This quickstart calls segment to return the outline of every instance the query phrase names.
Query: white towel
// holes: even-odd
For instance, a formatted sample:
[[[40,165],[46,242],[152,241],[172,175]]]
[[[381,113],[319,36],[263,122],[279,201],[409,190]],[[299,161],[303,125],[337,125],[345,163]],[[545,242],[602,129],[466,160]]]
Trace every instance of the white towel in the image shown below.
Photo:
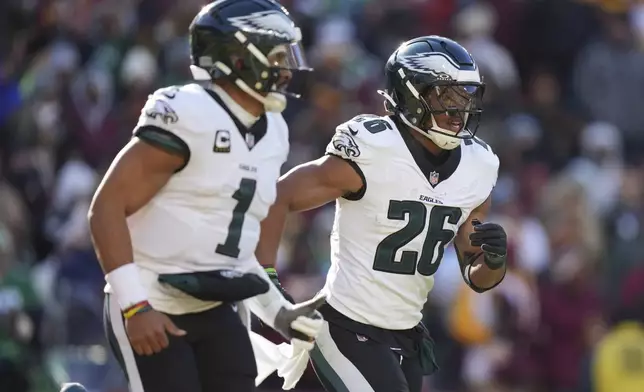
[[[258,373],[256,380],[256,386],[258,386],[268,377],[277,370],[277,375],[284,379],[283,390],[290,390],[295,386],[302,376],[307,366],[309,358],[309,353],[306,349],[286,343],[282,343],[277,345],[263,337],[249,330],[250,338],[254,352]]]
[[[282,361],[281,365],[277,370],[280,377],[284,379],[283,390],[289,390],[294,388],[302,376],[306,369],[309,361],[309,350],[293,345],[285,345],[290,347],[290,355],[287,359]]]
[[[244,302],[237,302],[237,311],[242,321],[248,330],[255,357],[258,373],[255,382],[257,387],[276,370],[278,376],[284,379],[283,390],[288,390],[293,389],[302,376],[307,366],[309,358],[309,350],[296,344],[292,344],[282,343],[278,345],[272,342],[260,335],[250,330],[251,324],[251,313]]]

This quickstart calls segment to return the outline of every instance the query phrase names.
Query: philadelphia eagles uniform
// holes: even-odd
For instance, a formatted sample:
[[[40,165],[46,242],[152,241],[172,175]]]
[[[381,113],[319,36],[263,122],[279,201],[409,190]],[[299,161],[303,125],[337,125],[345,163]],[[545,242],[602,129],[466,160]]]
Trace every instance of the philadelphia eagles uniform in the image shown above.
[[[262,116],[248,129],[232,115],[216,93],[197,84],[190,84],[185,86],[162,89],[151,94],[142,111],[133,135],[153,143],[180,145],[188,151],[189,159],[186,165],[172,176],[164,188],[144,207],[128,218],[128,225],[131,235],[135,262],[149,291],[149,301],[156,309],[172,314],[197,312],[212,307],[217,303],[200,301],[173,288],[158,283],[157,274],[192,272],[219,269],[233,269],[243,272],[257,263],[254,252],[259,236],[261,220],[265,217],[276,196],[276,183],[289,149],[287,126],[281,114],[268,112]]]
[[[349,161],[363,176],[365,185],[362,193],[337,200],[335,219],[331,236],[331,266],[324,289],[329,304],[346,316],[356,321],[386,329],[399,330],[412,328],[422,319],[421,311],[434,281],[433,275],[439,267],[445,247],[451,242],[460,226],[472,211],[487,199],[496,182],[499,160],[490,147],[478,138],[463,141],[460,147],[452,151],[448,161],[435,168],[424,158],[427,153],[408,131],[399,130],[392,117],[357,116],[338,127],[325,152]]]
[[[421,391],[422,375],[436,369],[428,333],[421,322],[423,307],[434,283],[434,274],[440,266],[445,247],[453,240],[459,228],[467,219],[470,213],[488,198],[496,182],[499,160],[488,145],[478,138],[466,139],[456,148],[450,151],[447,160],[439,165],[433,165],[424,146],[394,117],[382,117],[363,115],[339,126],[325,152],[347,161],[363,179],[363,188],[336,201],[335,218],[331,236],[331,266],[322,292],[327,296],[327,305],[320,309],[327,323],[318,337],[311,358],[319,378],[329,392],[342,390],[367,392],[394,391]]]
[[[290,341],[302,341],[305,348],[316,335],[323,320],[316,310],[320,301],[291,305],[281,294],[255,256],[262,221],[277,198],[277,181],[289,151],[288,127],[282,116],[288,98],[300,98],[289,86],[295,74],[310,72],[301,45],[302,34],[287,11],[275,0],[217,0],[203,6],[190,24],[190,69],[195,83],[159,89],[149,96],[134,130],[134,141],[116,158],[104,184],[112,185],[100,204],[105,205],[120,198],[114,184],[137,178],[147,186],[122,189],[128,200],[118,203],[134,209],[130,200],[151,197],[139,210],[124,211],[132,248],[132,260],[100,260],[107,273],[105,325],[108,339],[128,378],[131,391],[182,392],[218,391],[247,392],[255,390],[258,370],[248,328],[250,311]],[[95,244],[101,248],[97,236],[110,237],[94,229]],[[142,173],[158,173],[159,179],[145,178]],[[123,244],[122,234],[117,240],[102,242]],[[150,165],[141,164],[141,159],[150,159]],[[130,286],[137,291],[129,299]],[[121,266],[110,268],[104,266],[117,263]],[[152,150],[150,145],[169,154]],[[154,188],[161,179],[164,186]]]

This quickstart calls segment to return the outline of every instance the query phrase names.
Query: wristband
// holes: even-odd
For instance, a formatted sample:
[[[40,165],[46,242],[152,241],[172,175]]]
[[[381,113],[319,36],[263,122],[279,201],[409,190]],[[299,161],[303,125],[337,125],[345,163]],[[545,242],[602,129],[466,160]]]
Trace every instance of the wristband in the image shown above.
[[[146,312],[152,309],[152,308],[148,301],[142,301],[127,308],[122,311],[123,316],[126,320],[137,314],[141,313]]]
[[[295,301],[292,296],[288,293],[286,291],[282,285],[278,277],[278,273],[274,267],[264,267],[264,270],[267,274],[270,279],[280,292],[285,298],[288,302],[293,304],[296,302]]]
[[[506,257],[504,256],[492,256],[486,253],[484,256],[484,262],[490,270],[496,270],[501,268],[505,266],[506,262]]]
[[[271,327],[274,327],[275,317],[282,308],[292,309],[293,305],[287,301],[274,284],[269,284],[269,288],[268,292],[256,296],[248,299],[245,301],[251,311],[265,323]],[[264,268],[257,263],[250,272],[255,273],[267,280],[270,280],[268,274]]]
[[[147,301],[148,297],[147,292],[140,280],[138,267],[133,263],[127,263],[106,274],[105,279],[109,283],[121,309],[125,310],[142,302]]]
[[[277,272],[275,268],[273,267],[265,267],[264,269],[267,274],[268,274],[269,278],[274,279],[272,278],[277,278]]]

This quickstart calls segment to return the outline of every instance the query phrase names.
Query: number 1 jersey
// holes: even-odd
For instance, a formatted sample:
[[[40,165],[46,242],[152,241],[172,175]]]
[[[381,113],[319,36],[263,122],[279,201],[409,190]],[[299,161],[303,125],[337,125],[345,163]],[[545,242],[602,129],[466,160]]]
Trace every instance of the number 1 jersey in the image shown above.
[[[462,141],[460,146],[450,152],[447,160],[439,165],[432,165],[432,159],[418,141],[406,130],[399,130],[393,118],[362,115],[339,126],[332,140],[327,147],[326,153],[348,161],[363,178],[364,186],[361,191],[337,200],[334,224],[331,236],[331,265],[323,291],[327,294],[329,304],[346,316],[358,322],[392,330],[409,329],[418,324],[422,317],[422,309],[434,282],[433,275],[439,267],[445,247],[452,241],[460,227],[472,211],[487,199],[496,182],[499,163],[498,158],[484,142],[477,138]]]
[[[189,85],[161,89],[149,96],[134,132],[135,137],[143,138],[143,132],[154,130],[153,137],[148,136],[143,140],[162,145],[169,142],[184,146],[189,157],[188,161],[146,205],[127,219],[132,242],[135,263],[141,272],[144,283],[149,291],[150,301],[155,308],[173,314],[201,311],[215,305],[197,300],[156,281],[159,273],[178,273],[222,269],[232,269],[244,272],[257,263],[254,253],[260,235],[260,223],[265,217],[276,196],[276,183],[289,151],[288,128],[280,113],[265,113],[249,130],[239,122],[219,95],[196,84]]]

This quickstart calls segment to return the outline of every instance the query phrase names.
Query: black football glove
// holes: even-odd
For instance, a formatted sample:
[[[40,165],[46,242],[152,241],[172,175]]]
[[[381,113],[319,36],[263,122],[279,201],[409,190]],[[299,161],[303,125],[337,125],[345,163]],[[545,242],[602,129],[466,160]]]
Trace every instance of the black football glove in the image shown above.
[[[266,267],[265,270],[272,282],[277,288],[287,301],[293,304],[295,304],[295,302],[292,296],[286,292],[286,291],[281,284],[278,278],[278,275],[276,269],[272,267]]]
[[[495,270],[505,266],[507,254],[507,236],[505,231],[499,224],[493,223],[482,223],[475,219],[472,222],[475,231],[469,235],[470,243],[473,246],[480,247],[484,254],[484,262],[490,269]]]

